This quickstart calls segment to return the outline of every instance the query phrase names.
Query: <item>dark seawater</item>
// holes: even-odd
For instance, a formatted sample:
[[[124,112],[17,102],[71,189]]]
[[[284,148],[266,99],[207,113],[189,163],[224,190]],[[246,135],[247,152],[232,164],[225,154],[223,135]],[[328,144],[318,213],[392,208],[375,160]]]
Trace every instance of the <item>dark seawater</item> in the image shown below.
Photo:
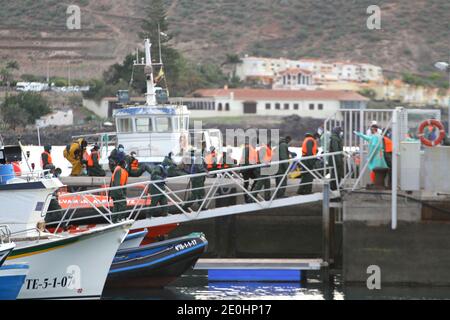
[[[184,275],[169,286],[163,289],[135,290],[110,290],[103,293],[103,299],[148,300],[239,300],[243,299],[250,300],[343,300],[347,299],[354,300],[371,300],[375,299],[386,300],[417,300],[440,299],[450,299],[450,287],[428,287],[406,286],[384,287],[380,290],[370,290],[363,286],[343,286],[339,275],[333,277],[333,281],[327,284],[322,283],[319,274],[308,274],[308,280],[302,283],[289,283],[249,282],[228,282],[224,283],[214,282],[209,283],[206,272],[193,272]]]

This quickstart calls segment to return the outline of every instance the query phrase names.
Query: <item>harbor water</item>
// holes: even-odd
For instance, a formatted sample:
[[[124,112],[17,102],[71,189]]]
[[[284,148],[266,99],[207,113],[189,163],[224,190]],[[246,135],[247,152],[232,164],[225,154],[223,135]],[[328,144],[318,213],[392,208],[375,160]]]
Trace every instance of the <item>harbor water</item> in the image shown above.
[[[325,284],[318,273],[310,273],[307,280],[301,283],[297,282],[280,282],[276,283],[264,282],[208,282],[206,272],[193,271],[184,275],[169,286],[163,289],[135,290],[124,291],[123,289],[116,291],[110,290],[103,293],[102,299],[107,300],[233,300],[433,300],[450,299],[450,287],[428,286],[385,286],[378,290],[370,290],[363,284],[347,286],[342,283],[340,274],[333,276],[331,282]]]

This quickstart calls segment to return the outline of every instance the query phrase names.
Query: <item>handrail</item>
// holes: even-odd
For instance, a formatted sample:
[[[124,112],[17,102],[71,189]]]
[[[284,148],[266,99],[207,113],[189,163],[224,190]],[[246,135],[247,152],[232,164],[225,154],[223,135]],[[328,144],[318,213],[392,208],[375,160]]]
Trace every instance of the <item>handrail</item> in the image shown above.
[[[113,223],[111,218],[117,215],[124,216],[137,220],[142,212],[164,209],[171,207],[179,213],[191,220],[196,219],[202,210],[211,210],[212,201],[233,197],[242,197],[257,205],[260,210],[270,208],[280,193],[289,193],[289,196],[297,196],[292,189],[302,186],[313,185],[315,180],[329,181],[333,180],[328,174],[332,170],[336,170],[336,162],[332,161],[325,171],[321,168],[311,168],[303,162],[307,160],[323,158],[323,154],[319,155],[279,161],[274,161],[269,164],[257,164],[230,168],[201,173],[177,176],[161,180],[132,183],[125,186],[111,187],[57,195],[62,203],[69,203],[66,207],[59,210],[48,211],[48,213],[59,213],[63,216],[56,222],[47,223],[48,226],[57,225],[55,232],[62,226],[66,226],[71,222],[95,218],[103,218],[109,223]],[[276,173],[268,175],[262,175],[251,179],[254,187],[258,181],[267,180],[260,190],[246,188],[246,183],[250,181],[240,174],[256,169],[270,168],[277,169]],[[302,169],[303,174],[309,174],[312,178],[311,182],[289,183],[283,184],[292,169],[292,164],[299,165]],[[209,178],[210,184],[194,188],[190,187],[174,190],[171,185],[180,181],[185,184],[188,179],[202,178]],[[138,188],[142,188],[137,196],[114,201],[110,198],[111,192],[118,190],[129,191]],[[168,204],[153,206],[149,194],[150,189],[154,190],[152,196],[156,197],[160,196],[166,199]],[[83,208],[89,210],[91,214],[83,217],[76,216],[76,212]],[[123,211],[113,212],[111,207],[120,203],[125,204]],[[343,151],[326,154],[330,158],[344,155]],[[281,171],[273,166],[282,164],[289,164],[286,170]],[[222,188],[236,188],[225,194],[221,192]],[[268,179],[277,179],[275,184],[267,185]],[[194,211],[190,206],[197,203],[199,208]],[[200,194],[199,198],[191,197],[196,191]],[[338,182],[338,175],[334,174],[333,181]],[[82,206],[76,205],[75,201],[82,201]],[[270,199],[266,196],[271,193]],[[336,184],[340,186],[342,182]]]

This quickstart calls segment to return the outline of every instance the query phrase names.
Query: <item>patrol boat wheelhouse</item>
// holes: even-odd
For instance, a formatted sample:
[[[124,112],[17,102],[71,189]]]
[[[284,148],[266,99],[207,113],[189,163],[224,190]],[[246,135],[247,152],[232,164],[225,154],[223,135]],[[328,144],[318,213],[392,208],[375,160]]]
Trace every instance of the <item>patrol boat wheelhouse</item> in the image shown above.
[[[190,146],[189,141],[194,141],[194,148],[200,149],[203,141],[208,149],[212,146],[218,150],[222,149],[222,136],[219,129],[189,131],[189,120],[190,113],[186,106],[170,104],[158,104],[156,98],[157,88],[155,87],[151,54],[151,46],[150,39],[145,39],[145,62],[139,63],[139,55],[136,56],[135,66],[144,66],[147,87],[146,102],[145,106],[124,106],[123,108],[114,110],[113,115],[117,131],[114,135],[102,135],[101,144],[104,145],[111,137],[115,136],[115,145],[123,144],[127,153],[136,152],[139,161],[145,163],[160,163],[171,151],[176,162],[180,160],[183,152]],[[107,160],[107,156],[113,147],[106,144],[106,148],[102,148],[103,165]]]

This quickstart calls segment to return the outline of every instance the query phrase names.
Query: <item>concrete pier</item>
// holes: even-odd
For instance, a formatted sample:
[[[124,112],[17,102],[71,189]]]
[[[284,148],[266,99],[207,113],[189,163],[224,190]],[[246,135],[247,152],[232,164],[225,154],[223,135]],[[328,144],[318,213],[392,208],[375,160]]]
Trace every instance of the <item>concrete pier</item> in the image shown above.
[[[367,268],[372,265],[380,266],[381,272],[381,284],[390,284],[450,285],[450,214],[445,215],[443,211],[450,202],[449,198],[415,195],[415,201],[407,195],[400,195],[398,199],[398,228],[394,231],[390,228],[391,218],[390,213],[391,195],[365,191],[364,193],[350,193],[343,197],[343,278],[346,283],[357,282],[366,282],[368,277]]]

